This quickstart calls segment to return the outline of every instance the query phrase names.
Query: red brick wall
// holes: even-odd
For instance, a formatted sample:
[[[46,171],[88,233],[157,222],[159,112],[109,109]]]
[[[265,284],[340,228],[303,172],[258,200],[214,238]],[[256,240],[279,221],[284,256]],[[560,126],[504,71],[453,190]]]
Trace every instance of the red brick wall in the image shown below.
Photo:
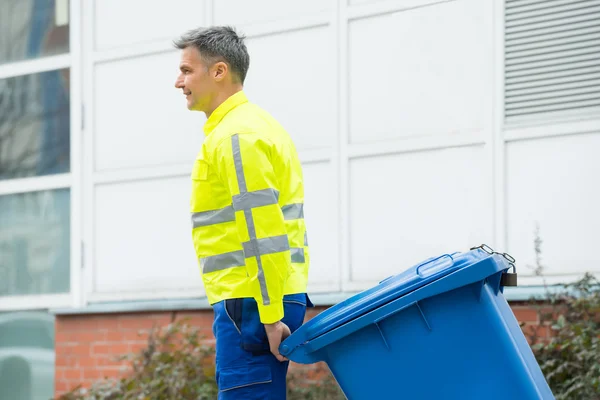
[[[74,388],[79,385],[88,386],[92,382],[105,377],[118,377],[122,373],[121,367],[127,363],[115,361],[115,357],[139,350],[147,345],[147,337],[150,330],[155,326],[163,326],[169,324],[173,318],[191,317],[191,323],[201,328],[201,335],[212,337],[211,325],[212,321],[212,314],[208,311],[189,313],[175,312],[89,315],[57,316],[55,327],[55,347],[56,351],[55,370],[55,393],[59,395]]]
[[[192,324],[200,328],[200,334],[213,343],[212,326],[213,315],[211,310],[187,312],[158,312],[96,315],[78,315],[56,316],[56,328],[55,394],[58,396],[80,385],[89,386],[92,382],[105,377],[118,377],[122,372],[121,367],[126,364],[115,361],[115,357],[139,350],[145,347],[148,333],[155,325],[160,327],[168,324],[174,319],[189,318]],[[518,320],[533,328],[538,326],[539,320],[536,311],[524,304],[514,303],[512,307]],[[323,306],[308,310],[307,320],[313,317],[324,309]],[[300,366],[293,363],[290,372],[303,367],[315,372],[319,370],[317,366]],[[310,380],[311,371],[306,374]]]
[[[213,313],[209,310],[188,312],[159,312],[91,315],[68,315],[56,317],[55,332],[55,347],[56,351],[55,370],[55,395],[58,396],[80,385],[86,387],[98,379],[118,377],[122,374],[122,368],[128,364],[114,360],[117,356],[140,350],[146,346],[148,334],[154,326],[160,327],[168,324],[173,320],[188,318],[192,324],[200,329],[200,335],[206,337],[208,342],[214,342],[212,331]],[[308,309],[307,320],[323,310],[323,308]]]
[[[540,326],[540,320],[538,310],[529,304],[516,302],[511,304],[511,307],[518,321],[523,324],[523,332],[529,340],[529,335],[535,334],[540,339],[549,339],[551,332],[549,324],[547,322]]]

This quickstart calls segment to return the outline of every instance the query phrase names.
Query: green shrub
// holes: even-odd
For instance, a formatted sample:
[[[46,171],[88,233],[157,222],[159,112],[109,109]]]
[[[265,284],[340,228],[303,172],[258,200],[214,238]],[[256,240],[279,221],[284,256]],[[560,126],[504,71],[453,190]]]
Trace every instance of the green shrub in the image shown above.
[[[541,298],[533,298],[530,303],[538,312],[540,329],[530,330],[524,327],[524,333],[529,336],[531,347],[547,381],[557,400],[596,400],[600,399],[600,282],[592,274],[586,273],[583,278],[571,284],[548,286],[545,281],[544,273],[546,268],[542,261],[542,242],[539,225],[536,224],[534,234],[535,265],[530,267],[535,275],[543,280],[546,294]],[[549,328],[549,336],[547,332],[545,328]]]
[[[127,360],[130,367],[127,376],[118,380],[111,379],[101,380],[88,389],[82,388],[77,388],[59,398],[61,400],[159,400],[216,399],[217,389],[214,378],[214,367],[212,363],[213,347],[202,343],[197,329],[189,325],[183,319],[160,329],[155,329],[150,332],[148,339],[148,345],[140,352],[119,357],[119,360]]]
[[[533,352],[557,400],[587,400],[600,399],[600,282],[590,274],[586,274],[582,279],[572,284],[547,288],[545,298],[532,299],[531,303],[538,311],[540,325],[550,327],[550,335],[540,335],[540,330],[524,327],[524,333],[529,336]],[[218,392],[214,377],[214,347],[201,342],[197,329],[180,320],[160,329],[150,331],[147,347],[138,353],[120,357],[130,363],[129,372],[123,379],[98,381],[89,389],[78,388],[62,396],[57,400],[182,400],[215,399]],[[345,400],[344,395],[326,367],[317,373],[317,382],[308,380],[300,370],[288,373],[288,400]],[[535,252],[537,265],[533,268],[534,274],[543,278],[544,267],[541,262],[541,241],[536,230]]]
[[[346,400],[346,398],[335,380],[326,366],[320,363],[316,371],[316,375],[320,377],[318,384],[313,381],[308,380],[303,372],[290,372],[288,375],[288,385],[287,400]]]
[[[535,306],[538,310],[540,324],[550,327],[550,336],[546,337],[535,330],[530,335],[530,341],[534,354],[557,400],[568,399],[600,399],[600,282],[590,274],[586,274],[582,279],[557,291],[548,290],[542,302],[536,301]]]
[[[215,381],[214,346],[202,343],[198,329],[189,325],[187,321],[182,319],[160,329],[154,329],[149,333],[147,346],[139,352],[118,357],[118,360],[127,361],[128,367],[126,376],[120,379],[106,379],[98,381],[89,388],[78,387],[58,398],[58,400],[206,400],[216,399],[218,390]],[[322,381],[318,384],[305,380],[301,372],[288,373],[288,400],[341,400],[345,399],[329,371],[321,371]]]

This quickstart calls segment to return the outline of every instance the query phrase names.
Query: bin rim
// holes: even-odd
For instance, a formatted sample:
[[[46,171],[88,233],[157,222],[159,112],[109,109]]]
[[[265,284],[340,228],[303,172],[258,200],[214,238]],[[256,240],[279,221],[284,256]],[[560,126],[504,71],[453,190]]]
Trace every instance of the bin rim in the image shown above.
[[[492,255],[481,249],[474,249],[469,252],[446,254],[428,259],[407,269],[401,273],[384,279],[380,284],[355,295],[329,308],[304,324],[292,335],[281,344],[285,346],[286,353],[291,353],[296,347],[313,340],[355,320],[389,303],[400,299],[453,273],[466,267],[472,266],[490,258],[501,264],[497,266],[494,270],[508,269],[508,265],[499,256]],[[424,275],[422,272],[425,267],[430,273]]]

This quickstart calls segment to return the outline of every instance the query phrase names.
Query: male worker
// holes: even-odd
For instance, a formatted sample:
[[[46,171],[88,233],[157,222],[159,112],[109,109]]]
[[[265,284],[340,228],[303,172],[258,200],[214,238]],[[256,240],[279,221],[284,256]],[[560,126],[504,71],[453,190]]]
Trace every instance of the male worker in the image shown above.
[[[216,378],[219,389],[219,399],[285,399],[288,362],[278,351],[280,343],[303,323],[306,307],[312,305],[306,293],[309,258],[305,225],[303,217],[304,186],[301,166],[293,142],[282,126],[264,110],[249,102],[242,88],[249,66],[249,56],[242,37],[229,27],[212,27],[185,32],[174,44],[181,51],[180,72],[175,85],[186,97],[188,109],[205,113],[207,118],[204,127],[205,139],[193,166],[191,203],[192,237],[208,299],[213,307],[215,316],[213,330],[216,340]]]

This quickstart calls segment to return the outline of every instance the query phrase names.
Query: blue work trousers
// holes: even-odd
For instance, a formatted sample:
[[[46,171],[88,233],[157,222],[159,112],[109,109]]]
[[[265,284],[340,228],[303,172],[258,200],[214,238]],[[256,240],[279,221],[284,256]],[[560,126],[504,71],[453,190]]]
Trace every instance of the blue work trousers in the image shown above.
[[[218,400],[240,399],[257,400],[284,400],[286,396],[286,378],[289,362],[279,362],[271,352],[264,326],[260,321],[257,304],[253,298],[240,298],[224,300],[213,305],[214,313],[213,333],[216,339],[216,379],[219,390]],[[305,293],[284,296],[284,316],[282,321],[289,327],[292,333],[298,329],[303,323],[307,306],[313,306],[308,297]]]

